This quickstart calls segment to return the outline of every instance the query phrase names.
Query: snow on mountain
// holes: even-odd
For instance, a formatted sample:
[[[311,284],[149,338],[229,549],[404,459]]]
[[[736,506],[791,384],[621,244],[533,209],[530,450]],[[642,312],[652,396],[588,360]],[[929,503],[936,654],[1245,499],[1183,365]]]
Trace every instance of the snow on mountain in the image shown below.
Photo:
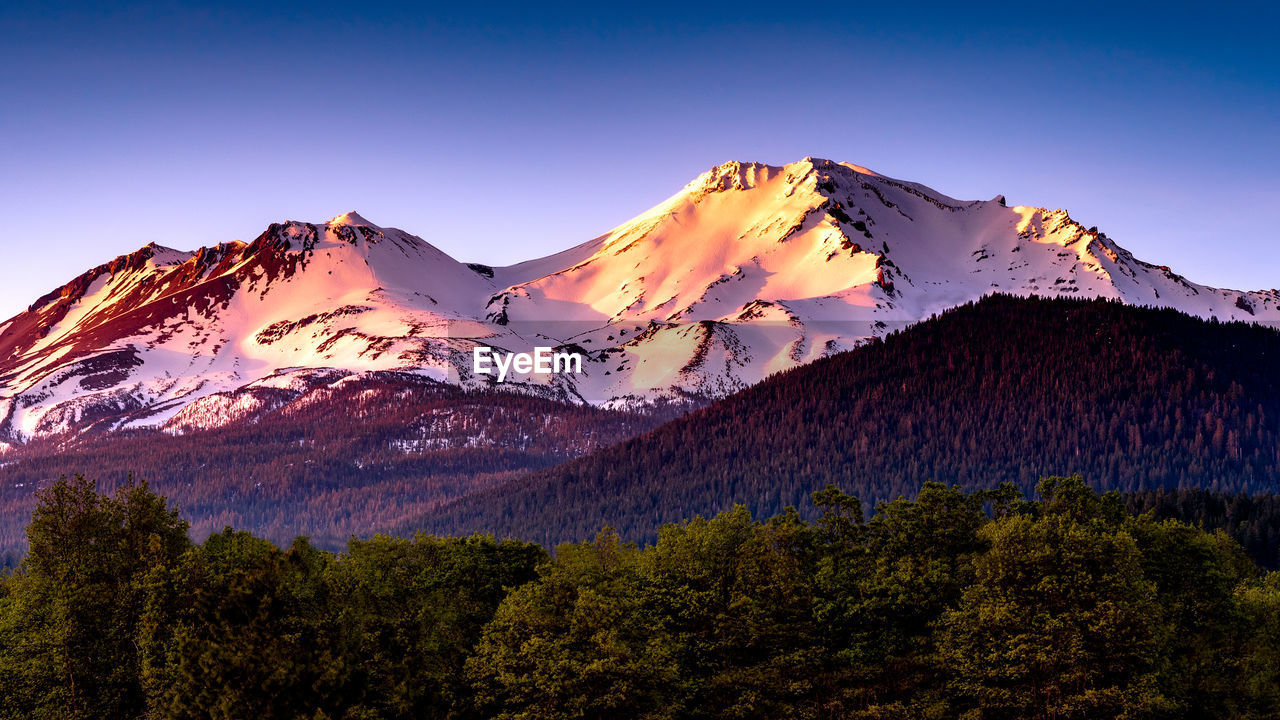
[[[410,370],[447,382],[484,386],[494,378],[471,373],[471,349],[478,344],[516,352],[542,345],[581,352],[587,358],[582,375],[522,375],[511,387],[576,401],[612,405],[691,395],[719,396],[991,292],[1106,297],[1224,319],[1280,321],[1280,293],[1211,289],[1139,260],[1094,228],[1086,229],[1061,210],[1005,206],[1004,199],[965,202],[852,165],[807,159],[781,167],[735,161],[707,171],[665,202],[600,237],[557,254],[508,267],[461,264],[418,237],[345,212],[326,223],[275,223],[251,243],[233,242],[188,253],[152,245],[88,271],[0,326],[0,440],[12,442],[75,429],[155,426],[176,432],[240,421],[361,373]]]
[[[613,376],[597,373],[577,387],[595,403],[665,387],[719,394],[756,382],[775,371],[806,362],[992,292],[1112,297],[1134,304],[1171,306],[1199,316],[1226,319],[1280,319],[1277,294],[1218,290],[1191,283],[1168,269],[1143,263],[1095,229],[1085,229],[1060,210],[1006,206],[1001,196],[986,202],[961,202],[918,184],[889,179],[858,166],[808,159],[784,167],[730,162],[704,174],[659,206],[580,248],[565,269],[507,287],[489,302],[489,320],[533,327],[570,324],[581,330],[567,338],[588,348],[606,348]]]
[[[149,246],[85,273],[4,325],[0,341],[0,408],[7,437],[17,439],[106,423],[109,427],[164,424],[192,403],[216,394],[234,391],[287,368],[354,368],[365,372],[412,366],[444,378],[465,350],[448,339],[452,323],[475,316],[474,302],[494,290],[487,280],[420,239],[398,230],[379,228],[350,213],[323,224],[296,223],[274,224],[251,243],[231,243],[186,254]]]

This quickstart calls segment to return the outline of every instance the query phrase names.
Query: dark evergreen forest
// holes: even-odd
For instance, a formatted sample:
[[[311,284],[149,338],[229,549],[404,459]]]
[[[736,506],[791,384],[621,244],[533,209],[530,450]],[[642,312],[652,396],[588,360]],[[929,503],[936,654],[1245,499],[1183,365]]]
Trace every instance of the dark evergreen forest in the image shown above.
[[[1199,489],[1185,489],[1174,491],[1157,490],[1125,495],[1125,502],[1131,511],[1138,514],[1150,512],[1153,518],[1160,520],[1172,519],[1209,530],[1221,530],[1237,541],[1257,564],[1270,570],[1280,569],[1280,496],[1269,493],[1258,495],[1241,494],[1227,495]]]
[[[653,539],[660,524],[698,515],[709,516],[741,503],[758,516],[773,516],[794,505],[806,519],[814,516],[809,494],[835,483],[871,502],[914,496],[923,481],[931,479],[976,490],[1008,482],[1028,492],[1043,475],[1081,473],[1099,488],[1146,495],[1157,490],[1257,494],[1280,489],[1280,332],[1256,325],[1199,320],[1174,311],[1131,307],[1112,301],[992,297],[947,312],[877,342],[787,372],[624,443],[467,497],[398,527],[448,533],[482,531],[550,544],[586,539],[607,523],[633,539]]]

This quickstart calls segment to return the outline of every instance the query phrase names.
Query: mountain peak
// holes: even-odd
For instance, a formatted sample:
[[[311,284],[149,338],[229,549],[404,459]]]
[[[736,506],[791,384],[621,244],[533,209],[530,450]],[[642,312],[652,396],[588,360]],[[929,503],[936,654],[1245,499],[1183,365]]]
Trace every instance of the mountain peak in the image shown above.
[[[361,226],[378,227],[363,217],[357,212],[353,210],[339,214],[326,223],[331,226]]]
[[[412,372],[477,388],[489,381],[472,373],[472,342],[519,353],[533,341],[577,345],[592,355],[580,374],[530,382],[528,388],[603,405],[727,393],[990,293],[1119,299],[1131,304],[1173,307],[1201,317],[1262,321],[1280,320],[1280,294],[1244,293],[1195,285],[1163,266],[1143,263],[1107,237],[1080,226],[1064,212],[954,199],[918,183],[894,179],[859,166],[811,157],[782,165],[731,161],[711,169],[661,204],[585,244],[509,268],[467,267],[415,235],[376,226],[353,210],[324,223],[274,222],[252,242],[182,253],[152,245],[94,269],[40,299],[23,315],[0,325],[0,441],[10,442],[89,426],[161,426],[187,406],[202,414],[212,393],[223,399],[283,368],[335,368],[355,372]]]
[[[686,188],[704,192],[708,191],[743,190],[759,186],[779,177],[786,177],[788,183],[800,183],[808,179],[833,174],[846,175],[851,172],[858,175],[885,179],[882,175],[863,166],[813,157],[806,157],[800,160],[782,165],[771,165],[766,163],[733,161],[727,162],[710,169],[693,180]]]

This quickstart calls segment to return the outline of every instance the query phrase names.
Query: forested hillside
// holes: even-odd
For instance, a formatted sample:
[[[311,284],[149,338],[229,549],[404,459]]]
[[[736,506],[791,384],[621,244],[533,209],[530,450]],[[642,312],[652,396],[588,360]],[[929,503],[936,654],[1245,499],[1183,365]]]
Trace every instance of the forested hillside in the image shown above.
[[[1045,479],[1030,502],[1009,485],[975,494],[927,482],[915,500],[882,504],[868,522],[858,500],[832,487],[816,493],[814,523],[789,512],[761,521],[739,507],[713,518],[665,526],[655,545],[641,549],[606,529],[589,542],[559,547],[553,558],[537,545],[486,538],[371,538],[332,555],[299,538],[283,550],[246,532],[224,531],[192,545],[179,513],[142,485],[101,497],[88,481],[59,482],[44,492],[29,530],[31,552],[16,573],[0,577],[0,720],[379,718],[383,720],[589,718],[664,720],[782,718],[801,720],[1135,718],[1264,720],[1280,714],[1280,575],[1261,573],[1227,536],[1129,513],[1117,493],[1100,496],[1074,477]]]
[[[808,494],[832,482],[872,502],[913,495],[928,478],[976,489],[1008,481],[1027,491],[1042,475],[1080,472],[1102,488],[1138,493],[1162,488],[1201,488],[1227,493],[1270,491],[1280,487],[1280,332],[1259,325],[1203,321],[1169,310],[1128,307],[1112,301],[993,297],[949,311],[876,343],[787,372],[622,444],[465,498],[402,527],[441,532],[481,531],[543,542],[585,539],[606,523],[635,538],[652,538],[661,523],[695,515],[709,516],[738,503],[765,517],[794,504],[811,517]]]
[[[304,534],[323,547],[340,548],[352,534],[369,534],[448,499],[510,479],[525,471],[547,467],[628,438],[684,411],[678,407],[657,408],[647,413],[611,411],[506,392],[469,391],[407,373],[382,373],[355,377],[297,403],[266,395],[257,398],[264,408],[245,420],[225,427],[174,434],[150,431],[81,437],[61,436],[38,440],[0,457],[0,560],[23,547],[22,531],[35,504],[34,492],[60,478],[89,470],[105,491],[125,484],[131,474],[152,484],[182,506],[198,538],[231,524],[283,543]]]

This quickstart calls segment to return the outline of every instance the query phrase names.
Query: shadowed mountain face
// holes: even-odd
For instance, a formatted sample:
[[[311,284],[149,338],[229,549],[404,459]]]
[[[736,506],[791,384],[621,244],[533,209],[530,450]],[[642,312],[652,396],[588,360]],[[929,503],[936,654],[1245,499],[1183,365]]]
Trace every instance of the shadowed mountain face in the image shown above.
[[[1060,210],[1005,206],[1003,199],[965,202],[852,165],[808,159],[782,167],[732,162],[712,169],[654,208],[598,238],[548,257],[504,268],[461,264],[418,237],[347,213],[324,223],[276,223],[250,243],[235,242],[187,253],[150,245],[85,273],[0,326],[0,439],[10,446],[61,433],[156,428],[175,433],[240,423],[268,395],[308,390],[326,373],[408,372],[467,388],[488,387],[495,376],[472,373],[472,349],[481,345],[512,353],[543,345],[583,355],[581,374],[516,374],[502,387],[566,402],[616,407],[667,399],[722,397],[776,373],[842,351],[991,292],[1119,299],[1129,304],[1167,306],[1204,318],[1280,320],[1277,293],[1218,290],[1191,283],[1168,269],[1143,263],[1094,228],[1086,229]]]
[[[309,375],[311,385],[301,388],[258,388],[241,396],[238,422],[211,429],[186,428],[180,434],[138,429],[111,434],[36,439],[9,455],[0,467],[0,559],[25,547],[24,528],[36,503],[34,492],[62,477],[85,472],[106,491],[128,482],[133,474],[179,506],[198,539],[229,525],[284,544],[303,534],[324,547],[337,548],[350,538],[393,526],[449,500],[625,440],[685,411],[677,406],[641,414],[565,403],[515,393],[465,389],[408,373],[334,373]]]
[[[913,495],[926,478],[980,488],[1008,480],[1030,490],[1041,476],[1079,472],[1105,488],[1127,491],[1196,487],[1225,492],[1280,491],[1280,381],[1273,370],[1280,359],[1280,332],[1254,324],[1206,322],[1174,311],[1127,307],[1117,302],[995,296],[958,308],[884,339],[785,373],[619,445],[460,500],[401,527],[447,533],[483,531],[548,543],[587,538],[608,523],[630,538],[652,538],[659,524],[699,514],[707,516],[740,502],[762,517],[794,504],[808,512],[808,495],[831,482],[869,502]]]

